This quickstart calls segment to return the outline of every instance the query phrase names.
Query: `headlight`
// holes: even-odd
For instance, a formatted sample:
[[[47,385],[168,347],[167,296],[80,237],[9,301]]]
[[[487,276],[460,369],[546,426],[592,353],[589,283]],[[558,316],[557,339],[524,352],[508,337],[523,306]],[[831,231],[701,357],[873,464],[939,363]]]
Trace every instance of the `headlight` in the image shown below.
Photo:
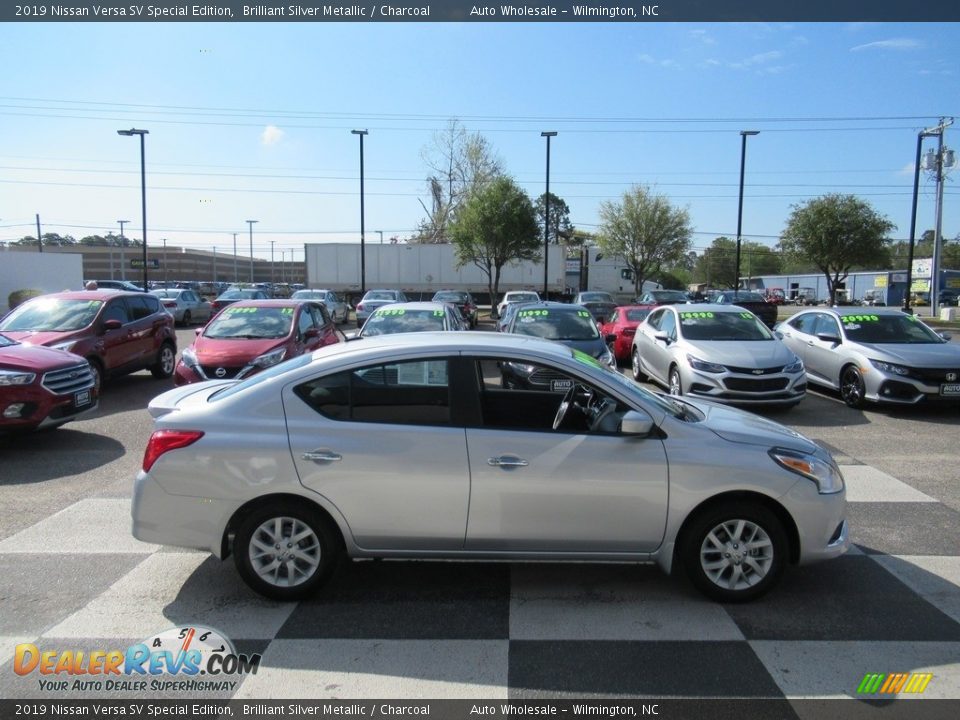
[[[199,367],[199,362],[194,350],[188,347],[189,348],[184,349],[181,356],[183,363],[189,367],[194,368]]]
[[[831,494],[841,492],[844,488],[844,479],[839,469],[833,462],[827,462],[815,456],[795,451],[778,448],[769,450],[770,457],[783,468],[809,479],[816,483],[820,494]]]
[[[258,367],[265,368],[276,364],[282,361],[286,353],[286,348],[281,348],[264,354],[255,359],[252,364]]]
[[[721,373],[727,371],[724,366],[702,360],[691,355],[687,355],[688,362],[693,369],[704,372],[713,373]]]
[[[804,371],[804,366],[802,360],[796,357],[795,358],[793,363],[788,365],[784,367],[783,372],[789,374],[793,374],[800,373]]]
[[[36,373],[22,372],[18,371],[0,370],[0,386],[18,386],[27,385],[33,382],[36,377]]]
[[[78,340],[71,340],[49,346],[54,349],[62,350],[68,352],[72,351],[73,347],[77,344]]]
[[[877,369],[881,371],[902,376],[906,376],[910,375],[910,371],[908,368],[898,365],[877,360],[870,359],[870,363]]]

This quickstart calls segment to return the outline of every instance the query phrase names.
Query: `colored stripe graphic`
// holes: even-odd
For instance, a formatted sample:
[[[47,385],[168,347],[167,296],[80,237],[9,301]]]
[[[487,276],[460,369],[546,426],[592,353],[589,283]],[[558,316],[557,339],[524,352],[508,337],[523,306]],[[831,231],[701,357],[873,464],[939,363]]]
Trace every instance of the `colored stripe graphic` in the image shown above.
[[[933,677],[933,673],[893,673],[889,674],[875,673],[867,673],[863,678],[857,689],[857,694],[894,694],[905,693],[916,694],[923,693],[926,689]]]

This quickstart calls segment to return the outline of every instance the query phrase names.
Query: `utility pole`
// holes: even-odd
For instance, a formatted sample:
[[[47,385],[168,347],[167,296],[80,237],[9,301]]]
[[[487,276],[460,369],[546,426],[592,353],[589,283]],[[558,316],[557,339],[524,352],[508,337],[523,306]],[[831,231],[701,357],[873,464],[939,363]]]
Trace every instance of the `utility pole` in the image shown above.
[[[237,243],[237,233],[232,233],[233,237],[233,259],[234,279],[234,283],[238,283],[238,276]]]
[[[117,220],[120,227],[121,263],[121,280],[125,280],[125,253],[124,248],[125,244],[124,233],[124,225],[128,223],[128,220]]]
[[[939,278],[941,263],[942,239],[942,223],[945,161],[944,134],[945,129],[953,124],[953,118],[942,118],[937,132],[938,144],[935,161],[935,177],[937,185],[935,219],[935,232],[931,266],[930,300],[932,317],[936,317],[938,310],[938,298],[940,289]]]
[[[38,240],[38,244],[39,252],[43,252],[41,229],[39,215],[37,212],[36,217],[37,232]]]

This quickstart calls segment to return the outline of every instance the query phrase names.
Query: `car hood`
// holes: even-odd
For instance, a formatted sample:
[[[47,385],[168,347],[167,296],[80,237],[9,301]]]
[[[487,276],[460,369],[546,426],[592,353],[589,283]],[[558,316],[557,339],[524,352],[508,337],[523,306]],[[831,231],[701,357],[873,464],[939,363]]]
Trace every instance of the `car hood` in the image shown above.
[[[153,418],[159,418],[173,411],[186,409],[203,405],[213,392],[227,386],[235,384],[237,380],[212,380],[204,382],[193,383],[164,392],[151,400],[148,405],[148,411]]]
[[[60,350],[45,347],[28,345],[16,345],[0,348],[0,365],[10,368],[20,369],[31,372],[42,372],[57,368],[78,365],[84,362],[79,356]],[[9,332],[4,334],[10,336]]]
[[[910,366],[935,367],[942,368],[960,368],[960,345],[950,343],[938,344],[907,344],[903,343],[883,344],[851,343],[854,347],[864,354],[871,358]]]
[[[286,344],[288,338],[243,339],[241,338],[223,339],[208,338],[201,335],[197,337],[191,348],[196,355],[200,363],[206,365],[230,365],[245,364],[261,355]]]
[[[768,368],[787,365],[794,361],[795,354],[780,341],[751,341],[747,342],[731,341],[693,341],[685,340],[681,347],[702,360],[727,366],[746,368]]]
[[[823,451],[814,442],[790,428],[755,414],[727,406],[690,398],[683,398],[704,413],[705,418],[702,422],[710,430],[723,439],[732,443],[786,448],[808,453],[816,453],[822,455]]]
[[[79,339],[83,336],[77,336],[75,331],[3,331],[3,334],[12,339],[27,344],[35,346],[46,345],[50,345],[75,339]]]

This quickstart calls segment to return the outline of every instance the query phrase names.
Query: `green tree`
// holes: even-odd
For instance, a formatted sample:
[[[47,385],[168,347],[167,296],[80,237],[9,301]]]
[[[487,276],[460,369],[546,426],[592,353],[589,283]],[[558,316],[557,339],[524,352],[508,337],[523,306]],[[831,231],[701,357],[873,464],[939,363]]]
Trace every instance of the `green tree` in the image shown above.
[[[639,295],[646,279],[656,274],[664,267],[680,263],[690,248],[690,240],[692,233],[688,212],[684,209],[674,208],[667,198],[653,194],[648,187],[634,187],[624,193],[621,203],[603,201],[600,206],[601,225],[598,234],[598,244],[605,253],[622,257],[633,277],[635,295]]]
[[[408,242],[446,243],[450,241],[450,225],[454,220],[459,209],[472,193],[503,174],[503,165],[489,141],[479,133],[471,133],[456,119],[451,119],[445,129],[434,134],[431,143],[421,151],[421,157],[431,172],[427,178],[431,199],[430,209],[421,201],[427,217],[420,222],[417,233]]]
[[[895,227],[886,217],[879,214],[866,202],[852,195],[829,194],[794,207],[780,242],[781,249],[789,256],[804,258],[813,263],[826,278],[831,304],[835,304],[835,290],[838,283],[844,280],[855,266],[868,266],[887,254],[887,234]]]
[[[540,243],[534,207],[528,196],[509,177],[500,177],[474,192],[461,207],[450,227],[452,241],[455,246],[458,267],[471,263],[479,268],[487,277],[491,303],[495,309],[499,296],[499,285],[502,269],[507,263],[516,260],[535,260],[540,258]]]
[[[550,243],[567,243],[568,239],[573,238],[574,228],[569,219],[570,210],[566,202],[561,198],[550,192],[550,226],[548,239]],[[536,199],[535,207],[538,225],[540,229],[540,236],[543,237],[543,230],[546,219],[546,192]]]
[[[697,259],[695,274],[699,282],[703,282],[714,288],[725,288],[731,286],[734,280],[736,241],[722,236],[715,239],[711,245]]]

